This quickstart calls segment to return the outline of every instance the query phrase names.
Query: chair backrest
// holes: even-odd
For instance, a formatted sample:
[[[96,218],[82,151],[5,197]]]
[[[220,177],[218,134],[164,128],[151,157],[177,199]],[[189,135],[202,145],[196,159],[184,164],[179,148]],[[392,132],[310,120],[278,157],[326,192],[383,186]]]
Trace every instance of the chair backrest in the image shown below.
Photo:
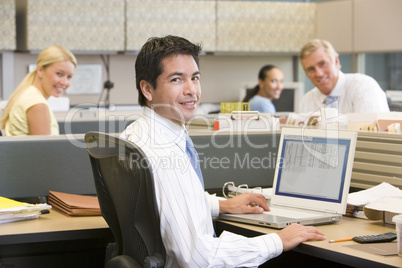
[[[121,139],[115,136],[99,132],[88,132],[85,136],[86,142],[94,177],[96,189],[102,214],[109,226],[114,236],[118,246],[116,255],[129,255],[142,265],[151,258],[156,258],[159,263],[163,265],[165,258],[165,250],[160,233],[160,221],[155,197],[153,177],[149,163],[142,150],[134,144],[126,140]]]

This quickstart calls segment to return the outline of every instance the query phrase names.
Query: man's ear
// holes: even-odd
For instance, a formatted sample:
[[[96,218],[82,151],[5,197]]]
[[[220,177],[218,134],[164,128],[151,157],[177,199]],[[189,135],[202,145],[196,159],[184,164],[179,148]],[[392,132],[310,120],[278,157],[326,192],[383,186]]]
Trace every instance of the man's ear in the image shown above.
[[[148,102],[152,103],[153,97],[153,90],[154,90],[152,86],[146,81],[145,80],[141,80],[140,82],[140,86],[142,93],[147,100],[148,100]]]
[[[341,69],[340,60],[339,61],[339,56],[336,56],[335,59],[335,64],[338,69]]]

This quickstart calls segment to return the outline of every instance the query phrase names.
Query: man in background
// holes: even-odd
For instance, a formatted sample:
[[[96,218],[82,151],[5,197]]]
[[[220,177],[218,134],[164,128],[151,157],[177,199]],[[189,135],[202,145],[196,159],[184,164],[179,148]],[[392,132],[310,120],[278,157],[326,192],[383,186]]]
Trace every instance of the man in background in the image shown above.
[[[353,74],[344,74],[341,70],[338,54],[330,43],[324,40],[315,39],[308,42],[302,49],[299,56],[302,66],[307,76],[316,87],[305,94],[301,101],[299,109],[299,113],[313,113],[323,107],[337,108],[340,114],[353,113],[368,113],[389,112],[386,95],[379,85],[373,78],[366,75],[357,73]]]

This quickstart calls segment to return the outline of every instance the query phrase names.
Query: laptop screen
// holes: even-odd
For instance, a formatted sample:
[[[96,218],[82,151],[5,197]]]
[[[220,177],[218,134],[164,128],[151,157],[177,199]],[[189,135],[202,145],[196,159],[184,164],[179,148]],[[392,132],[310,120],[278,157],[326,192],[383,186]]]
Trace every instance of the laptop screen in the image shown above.
[[[351,140],[334,137],[319,137],[304,135],[286,134],[283,136],[282,147],[278,168],[278,173],[276,187],[276,195],[331,202],[338,203],[342,203],[342,196],[344,188],[349,152],[351,144]]]

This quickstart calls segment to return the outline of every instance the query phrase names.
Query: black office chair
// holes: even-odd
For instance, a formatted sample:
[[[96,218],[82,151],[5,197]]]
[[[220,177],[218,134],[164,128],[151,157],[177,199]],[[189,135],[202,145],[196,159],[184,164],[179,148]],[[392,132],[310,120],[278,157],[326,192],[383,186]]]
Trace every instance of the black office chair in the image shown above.
[[[115,242],[108,245],[106,250],[105,267],[163,267],[166,255],[160,233],[160,221],[155,197],[153,177],[150,166],[141,149],[134,144],[126,140],[120,139],[115,136],[98,132],[88,132],[85,136],[88,154],[89,154],[102,215],[108,224],[115,238]]]

